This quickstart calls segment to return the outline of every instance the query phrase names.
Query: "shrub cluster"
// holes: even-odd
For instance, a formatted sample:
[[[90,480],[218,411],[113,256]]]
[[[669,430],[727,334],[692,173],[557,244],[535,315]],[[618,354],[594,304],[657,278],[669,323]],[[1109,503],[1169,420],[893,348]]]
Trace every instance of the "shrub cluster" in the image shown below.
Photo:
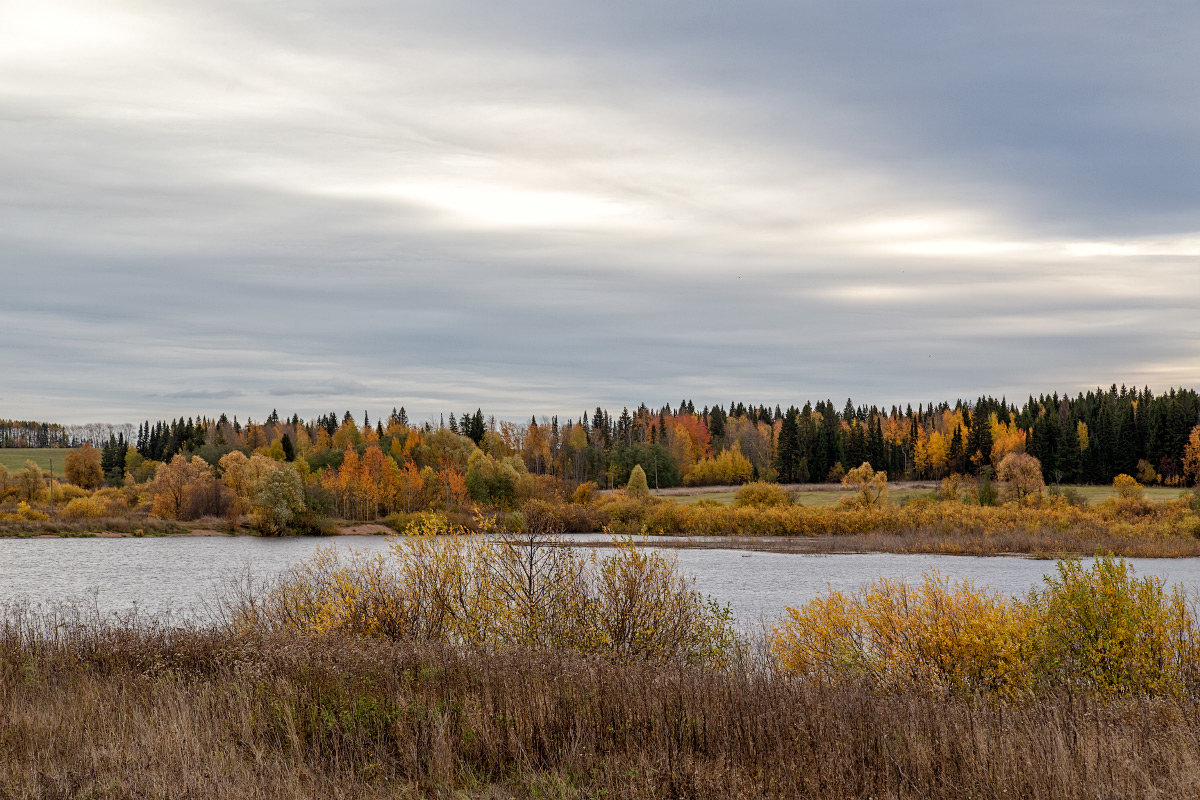
[[[734,506],[739,507],[771,508],[792,505],[793,499],[783,488],[776,484],[763,481],[756,481],[740,487],[735,493]]]
[[[616,554],[603,559],[582,555],[555,538],[533,534],[513,535],[485,524],[486,536],[468,537],[465,530],[434,514],[418,519],[392,544],[389,556],[342,555],[332,547],[299,564],[257,596],[244,596],[234,604],[233,615],[237,622],[252,629],[367,636],[503,648],[514,647],[604,653],[621,660],[662,661],[723,666],[738,657],[743,646],[734,631],[730,612],[694,590],[693,581],[680,575],[672,558],[618,541]],[[527,525],[552,529],[555,521],[530,519]]]
[[[1179,588],[1169,592],[1157,577],[1138,578],[1126,561],[1106,555],[1087,568],[1077,561],[1059,561],[1056,575],[1047,577],[1042,588],[1015,600],[965,582],[953,584],[933,573],[918,586],[882,579],[852,593],[832,592],[798,608],[788,608],[786,617],[770,634],[770,653],[779,670],[824,679],[852,676],[884,688],[955,693],[986,692],[1012,698],[1060,688],[1102,696],[1173,696],[1200,691],[1200,627],[1195,609]]]

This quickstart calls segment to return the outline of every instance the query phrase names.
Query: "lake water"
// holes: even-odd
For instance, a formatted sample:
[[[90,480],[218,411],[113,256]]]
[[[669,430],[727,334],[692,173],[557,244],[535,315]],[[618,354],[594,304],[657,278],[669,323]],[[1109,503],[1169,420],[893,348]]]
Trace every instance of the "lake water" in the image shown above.
[[[385,537],[290,538],[224,537],[171,538],[0,539],[0,602],[25,601],[46,606],[65,600],[82,600],[106,613],[131,610],[157,615],[167,613],[177,619],[204,614],[204,605],[231,576],[249,573],[258,579],[274,575],[323,546],[370,553],[387,551]],[[829,588],[849,590],[880,577],[919,581],[923,572],[932,569],[953,580],[969,579],[1006,593],[1023,594],[1055,570],[1054,562],[1016,557],[973,557],[928,555],[768,553],[726,549],[671,549],[683,571],[695,578],[697,588],[730,606],[743,626],[778,617],[788,605],[799,605]],[[1200,591],[1200,558],[1181,559],[1130,559],[1140,575],[1155,575]],[[593,542],[597,537],[578,537]]]

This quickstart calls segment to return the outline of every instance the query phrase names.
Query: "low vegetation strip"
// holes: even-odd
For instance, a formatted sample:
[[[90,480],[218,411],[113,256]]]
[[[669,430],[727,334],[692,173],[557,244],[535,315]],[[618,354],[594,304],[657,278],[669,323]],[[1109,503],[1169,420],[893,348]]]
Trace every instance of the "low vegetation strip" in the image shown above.
[[[833,506],[811,507],[795,505],[780,488],[769,485],[750,485],[739,490],[740,501],[732,505],[701,502],[689,505],[625,494],[606,495],[587,502],[531,501],[524,508],[555,517],[563,531],[588,532],[603,529],[622,534],[808,538],[821,541],[806,549],[837,551],[867,550],[991,555],[1017,552],[1044,555],[1116,553],[1132,556],[1179,556],[1200,554],[1200,496],[1192,493],[1166,503],[1153,503],[1139,497],[1118,497],[1093,505],[1074,503],[1064,495],[1039,496],[1000,505],[982,505],[954,497],[931,496],[901,504],[886,502],[850,502]],[[400,530],[409,518],[397,515],[392,522]]]
[[[832,593],[790,613],[760,649],[728,634],[728,619],[703,601],[666,559],[628,548],[599,563],[539,537],[445,537],[454,530],[414,527],[384,559],[338,562],[326,552],[259,590],[244,586],[224,596],[225,621],[205,629],[99,615],[75,608],[0,607],[0,797],[211,798],[377,797],[512,798],[1010,798],[1183,797],[1200,794],[1200,626],[1189,599],[1109,556],[1088,568],[1068,561],[1030,597],[1013,600],[930,576],[917,588],[882,581],[850,595]]]
[[[414,526],[386,554],[343,561],[335,549],[324,550],[263,587],[245,586],[226,600],[227,616],[235,630],[367,637],[497,649],[523,648],[601,656],[609,661],[699,667],[714,671],[768,671],[819,680],[850,679],[892,689],[1024,699],[1060,690],[1099,696],[1200,697],[1200,619],[1195,602],[1180,586],[1168,590],[1159,578],[1138,578],[1127,561],[1107,554],[1086,568],[1077,559],[1058,562],[1057,573],[1025,597],[1012,598],[966,582],[953,585],[932,573],[918,586],[882,579],[853,593],[831,592],[788,614],[769,634],[766,654],[756,661],[749,643],[736,632],[730,613],[701,596],[670,558],[617,541],[616,553],[603,558],[584,555],[552,537],[502,535],[481,539],[440,535],[454,530]]]
[[[401,798],[817,798],[1001,798],[1190,797],[1200,792],[1200,705],[1191,697],[1101,699],[1087,693],[1049,692],[1030,701],[997,703],[980,696],[885,689],[874,682],[834,676],[818,681],[767,670],[718,670],[610,660],[601,656],[523,648],[474,648],[354,636],[169,629],[113,625],[43,625],[10,617],[0,629],[0,699],[5,711],[0,737],[0,797],[196,798],[396,797]]]

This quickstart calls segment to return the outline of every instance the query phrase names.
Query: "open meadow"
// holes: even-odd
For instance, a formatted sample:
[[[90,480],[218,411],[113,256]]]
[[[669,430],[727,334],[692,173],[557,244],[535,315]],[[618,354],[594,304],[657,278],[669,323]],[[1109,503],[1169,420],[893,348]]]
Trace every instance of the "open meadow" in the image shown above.
[[[56,474],[61,475],[65,462],[66,454],[71,451],[67,448],[0,448],[0,465],[13,472],[24,468],[26,461],[31,459],[44,470],[49,470],[52,463]]]

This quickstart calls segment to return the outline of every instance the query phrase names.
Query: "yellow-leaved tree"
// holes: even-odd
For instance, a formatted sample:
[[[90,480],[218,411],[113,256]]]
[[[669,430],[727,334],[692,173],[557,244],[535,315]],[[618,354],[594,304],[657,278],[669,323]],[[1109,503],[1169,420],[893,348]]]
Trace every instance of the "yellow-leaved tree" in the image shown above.
[[[887,473],[883,471],[875,471],[868,462],[864,462],[859,466],[849,471],[842,479],[843,486],[855,490],[857,494],[852,498],[851,502],[868,508],[881,506],[887,502],[888,494]]]
[[[632,469],[626,488],[626,492],[629,496],[637,498],[648,498],[650,494],[644,468],[639,464]]]
[[[1126,499],[1143,499],[1143,485],[1139,483],[1136,479],[1126,474],[1118,474],[1113,481],[1112,488],[1119,498]]]
[[[1022,502],[1032,497],[1040,496],[1044,488],[1044,482],[1040,461],[1027,453],[1011,452],[1002,459],[997,468],[996,478],[1002,483],[1004,497]]]
[[[1200,425],[1196,425],[1191,431],[1184,451],[1183,468],[1185,474],[1192,483],[1200,481]]]
[[[694,465],[683,482],[687,485],[720,485],[743,484],[749,481],[752,476],[753,468],[749,460],[742,455],[739,444],[735,441],[732,446],[715,456],[703,459]]]
[[[221,458],[218,464],[222,474],[221,482],[236,499],[235,514],[251,513],[256,527],[264,533],[281,533],[304,507],[303,482],[295,464],[276,460],[265,455],[257,453],[248,458],[239,451],[232,451]]]
[[[43,494],[47,493],[45,474],[39,466],[32,460],[26,460],[24,468],[15,474],[13,482],[19,499],[27,503],[36,502]]]

